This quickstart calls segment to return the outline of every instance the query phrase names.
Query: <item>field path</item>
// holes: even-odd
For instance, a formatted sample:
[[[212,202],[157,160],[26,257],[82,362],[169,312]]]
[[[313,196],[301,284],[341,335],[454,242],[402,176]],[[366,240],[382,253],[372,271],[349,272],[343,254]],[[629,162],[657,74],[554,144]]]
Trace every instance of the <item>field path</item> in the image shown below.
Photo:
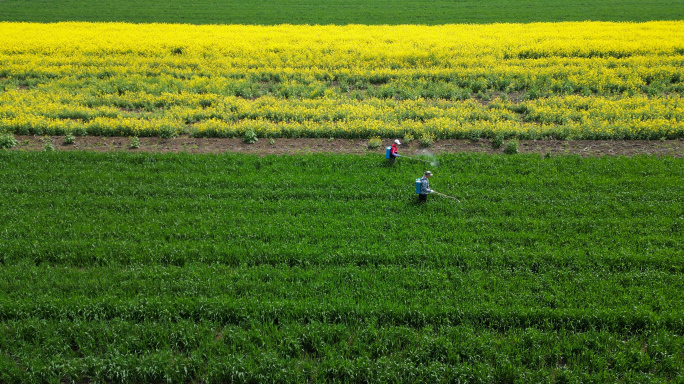
[[[249,153],[261,155],[276,154],[334,153],[361,154],[372,152],[384,153],[384,148],[390,145],[393,140],[385,139],[380,149],[368,149],[368,141],[361,139],[296,139],[277,138],[271,143],[266,137],[253,144],[244,143],[241,139],[179,137],[170,139],[165,139],[154,137],[140,138],[140,148],[130,149],[130,139],[125,137],[77,137],[74,144],[65,145],[63,136],[49,136],[55,150],[79,150],[104,152],[113,151],[213,153]],[[568,155],[575,154],[585,157],[650,155],[663,156],[684,157],[684,139],[663,141],[625,140],[604,141],[578,140],[565,141],[559,140],[519,140],[519,153],[537,153],[541,155]],[[497,154],[503,153],[503,147],[494,150],[489,139],[474,140],[439,140],[428,148],[423,148],[418,141],[414,141],[400,148],[400,152],[407,155],[470,152]],[[34,151],[43,149],[47,138],[43,136],[23,136],[16,136],[19,145],[13,149]]]

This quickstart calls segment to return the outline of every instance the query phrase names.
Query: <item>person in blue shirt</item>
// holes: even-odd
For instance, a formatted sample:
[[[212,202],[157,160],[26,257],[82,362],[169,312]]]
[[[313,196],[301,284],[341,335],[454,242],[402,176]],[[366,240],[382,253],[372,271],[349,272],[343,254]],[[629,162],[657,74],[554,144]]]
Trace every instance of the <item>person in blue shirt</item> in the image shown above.
[[[430,188],[428,179],[433,175],[430,171],[426,171],[421,179],[421,191],[419,195],[419,202],[426,202],[428,194],[432,193],[434,191]]]

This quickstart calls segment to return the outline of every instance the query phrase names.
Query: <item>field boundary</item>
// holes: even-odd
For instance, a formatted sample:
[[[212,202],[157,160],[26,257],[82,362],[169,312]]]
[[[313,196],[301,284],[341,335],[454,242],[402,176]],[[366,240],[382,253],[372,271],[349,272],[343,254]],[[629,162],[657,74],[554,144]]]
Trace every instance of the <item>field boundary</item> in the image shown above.
[[[152,153],[181,152],[194,153],[241,153],[262,155],[295,155],[316,153],[364,154],[371,153],[384,154],[385,148],[391,144],[392,139],[385,139],[379,148],[369,148],[369,140],[361,139],[326,139],[304,138],[300,139],[280,138],[273,139],[263,138],[252,144],[247,143],[239,138],[194,138],[186,135],[174,138],[143,137],[138,139],[140,146],[136,148],[131,148],[131,138],[94,136],[76,137],[74,144],[65,144],[65,136],[50,136],[18,135],[14,137],[19,144],[11,150],[24,151],[43,151],[49,141],[55,151],[71,151],[75,150],[100,152],[121,151]],[[519,153],[557,156],[562,155],[578,155],[584,157],[651,155],[660,156],[684,157],[684,139],[670,140],[517,140]],[[470,140],[464,139],[446,139],[436,141],[428,147],[423,147],[418,140],[402,145],[400,152],[409,155],[451,153],[465,152],[470,153],[503,154],[505,147],[493,148],[493,140],[487,139]]]

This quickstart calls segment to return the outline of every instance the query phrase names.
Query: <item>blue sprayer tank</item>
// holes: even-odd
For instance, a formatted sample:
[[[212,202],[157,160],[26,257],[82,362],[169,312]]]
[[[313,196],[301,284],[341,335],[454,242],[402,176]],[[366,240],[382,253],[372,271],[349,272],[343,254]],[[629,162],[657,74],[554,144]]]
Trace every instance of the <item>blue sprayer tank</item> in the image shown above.
[[[416,179],[416,193],[419,194],[421,193],[421,185],[422,183],[420,178]]]
[[[391,148],[389,145],[386,149],[386,159],[390,159]]]

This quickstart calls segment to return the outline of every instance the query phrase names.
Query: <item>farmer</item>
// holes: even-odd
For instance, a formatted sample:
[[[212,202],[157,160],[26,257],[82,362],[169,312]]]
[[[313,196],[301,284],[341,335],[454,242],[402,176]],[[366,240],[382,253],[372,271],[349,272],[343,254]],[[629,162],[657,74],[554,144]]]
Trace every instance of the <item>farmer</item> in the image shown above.
[[[421,185],[419,197],[419,202],[423,203],[427,201],[427,195],[430,193],[435,192],[429,188],[429,180],[428,180],[432,175],[431,171],[426,171],[421,179]]]
[[[401,156],[402,155],[398,154],[398,150],[397,145],[401,145],[400,141],[397,139],[395,139],[391,147],[390,152],[389,164],[391,165],[395,162],[396,158]]]

